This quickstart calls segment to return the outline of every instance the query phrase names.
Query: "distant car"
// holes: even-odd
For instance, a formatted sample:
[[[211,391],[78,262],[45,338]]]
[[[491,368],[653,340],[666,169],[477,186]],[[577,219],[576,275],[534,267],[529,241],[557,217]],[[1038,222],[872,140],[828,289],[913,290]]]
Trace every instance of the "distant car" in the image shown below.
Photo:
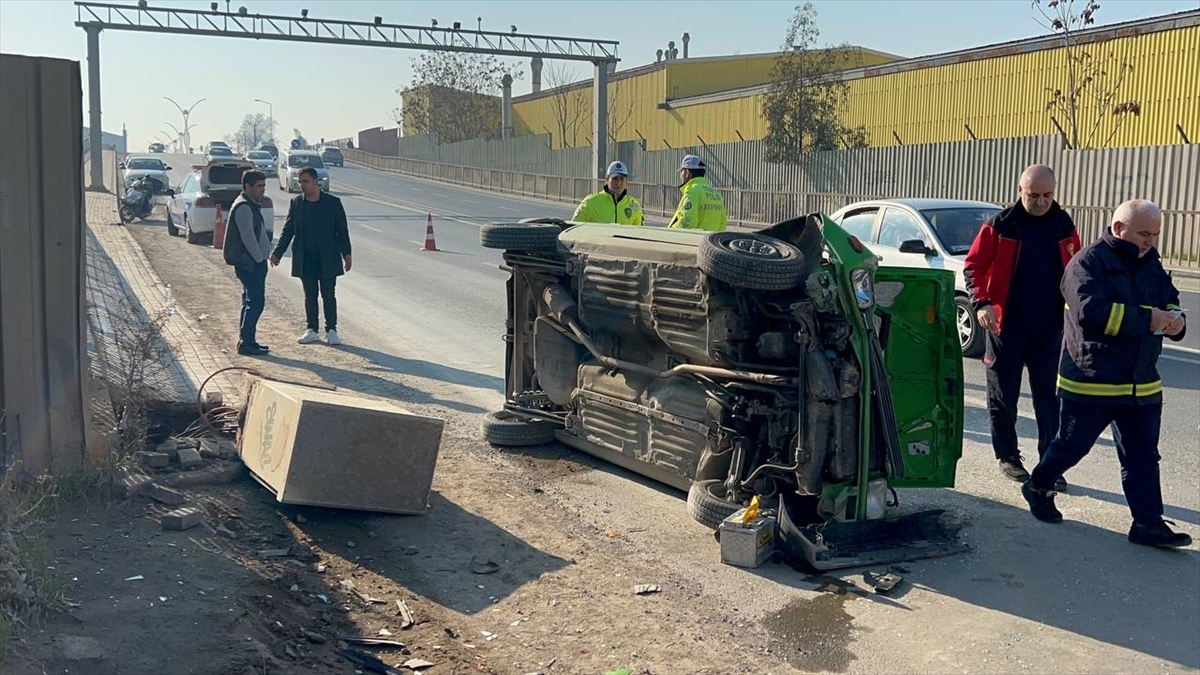
[[[118,166],[122,171],[122,184],[126,186],[138,178],[148,175],[158,180],[164,188],[171,183],[166,172],[171,171],[171,167],[158,158],[143,156],[131,156]]]
[[[881,258],[881,266],[947,269],[955,273],[956,326],[964,357],[978,357],[984,352],[984,331],[979,325],[970,302],[964,275],[965,257],[982,225],[1002,209],[999,205],[980,201],[933,199],[892,199],[856,202],[833,213],[830,218],[849,233],[856,236]]]
[[[273,177],[277,176],[277,172],[276,161],[268,151],[262,150],[252,150],[245,155],[244,159],[253,162],[257,168],[269,177]]]
[[[301,169],[312,168],[316,170],[321,189],[325,191],[329,191],[329,178],[328,171],[320,155],[314,151],[289,149],[280,156],[279,163],[279,187],[289,193],[300,190],[299,181],[299,173]]]
[[[210,148],[215,147],[224,147],[229,148],[228,144],[224,141],[217,140],[215,141],[210,141],[208,145]]]
[[[215,228],[217,204],[221,205],[224,222],[228,223],[229,212],[234,201],[242,191],[241,177],[246,170],[256,166],[253,162],[238,157],[225,160],[219,160],[203,165],[193,165],[193,171],[185,175],[175,189],[175,195],[167,201],[168,233],[176,237],[182,229],[189,243],[199,243],[202,235],[211,234]],[[269,238],[273,240],[273,224],[274,220],[273,201],[265,194],[261,202],[263,216]]]
[[[279,151],[276,145],[272,143],[262,143],[258,148],[258,150],[269,152],[273,158],[278,158]]]
[[[210,145],[208,151],[205,156],[205,161],[209,163],[215,160],[221,159],[222,160],[236,157],[232,150],[226,146],[214,146]]]
[[[165,145],[159,142],[155,142],[150,144],[148,150],[152,153],[165,153]]]
[[[327,166],[333,166],[344,167],[344,158],[340,149],[334,146],[326,146],[320,150],[321,158]]]

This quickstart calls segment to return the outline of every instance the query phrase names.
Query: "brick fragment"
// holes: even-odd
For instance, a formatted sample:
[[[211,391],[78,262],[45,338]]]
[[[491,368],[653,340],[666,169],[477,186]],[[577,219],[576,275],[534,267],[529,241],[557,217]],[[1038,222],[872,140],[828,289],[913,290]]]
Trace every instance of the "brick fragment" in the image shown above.
[[[160,522],[163,529],[181,531],[189,529],[199,524],[203,519],[204,512],[196,507],[183,507],[169,512],[161,516]]]
[[[171,488],[156,484],[152,484],[146,495],[157,501],[168,505],[177,506],[187,502],[187,497],[182,493]]]
[[[139,454],[144,463],[151,468],[164,468],[170,465],[171,456],[166,453],[151,451],[144,451]]]
[[[178,451],[178,461],[181,468],[186,469],[196,468],[202,465],[204,461],[199,452],[193,448],[180,448]]]
[[[138,474],[134,474],[124,477],[119,484],[119,491],[124,498],[128,498],[140,494],[149,488],[152,483],[152,479],[148,476]]]

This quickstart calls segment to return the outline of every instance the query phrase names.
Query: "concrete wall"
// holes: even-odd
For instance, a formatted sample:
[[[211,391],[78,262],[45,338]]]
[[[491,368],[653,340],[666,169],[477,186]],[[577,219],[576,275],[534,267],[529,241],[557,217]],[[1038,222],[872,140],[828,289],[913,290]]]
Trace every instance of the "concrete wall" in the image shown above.
[[[5,84],[0,103],[0,259],[0,453],[4,468],[19,458],[28,474],[59,473],[81,466],[86,442],[86,338],[84,316],[84,213],[82,189],[82,93],[79,62],[0,54],[0,80]]]

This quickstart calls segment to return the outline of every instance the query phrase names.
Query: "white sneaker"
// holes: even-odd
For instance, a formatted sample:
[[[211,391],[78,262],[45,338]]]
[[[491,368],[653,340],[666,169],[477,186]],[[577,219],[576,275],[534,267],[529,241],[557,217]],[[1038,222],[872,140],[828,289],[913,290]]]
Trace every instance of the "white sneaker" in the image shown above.
[[[335,330],[328,330],[327,333],[327,338],[326,340],[329,345],[340,345],[341,341],[337,331]]]
[[[297,342],[301,344],[310,344],[319,341],[319,336],[313,329],[307,329],[298,339]]]

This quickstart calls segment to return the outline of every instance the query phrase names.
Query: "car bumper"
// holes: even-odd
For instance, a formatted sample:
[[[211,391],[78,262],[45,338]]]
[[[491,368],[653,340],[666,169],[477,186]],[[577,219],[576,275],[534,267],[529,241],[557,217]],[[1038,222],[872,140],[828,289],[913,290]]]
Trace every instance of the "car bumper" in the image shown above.
[[[187,219],[188,225],[193,233],[202,234],[213,233],[215,228],[216,214],[215,208],[203,208],[193,207],[188,213]],[[273,240],[273,233],[274,213],[273,208],[263,208],[261,212],[270,238]],[[222,209],[222,217],[227,222],[228,210]]]
[[[288,190],[299,190],[300,188],[298,180],[298,176],[291,175],[286,178],[285,182]],[[328,192],[329,188],[330,182],[328,177],[324,177],[319,179],[321,189]]]

